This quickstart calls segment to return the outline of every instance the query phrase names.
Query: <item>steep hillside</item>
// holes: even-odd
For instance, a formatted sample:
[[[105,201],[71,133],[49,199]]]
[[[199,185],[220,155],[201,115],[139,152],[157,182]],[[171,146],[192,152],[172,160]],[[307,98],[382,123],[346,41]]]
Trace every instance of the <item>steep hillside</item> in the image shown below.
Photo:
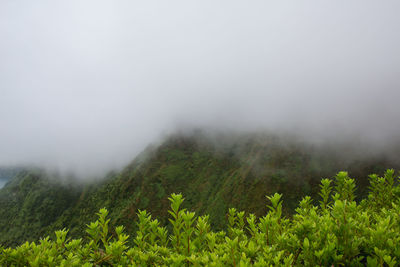
[[[58,217],[61,214],[71,206],[77,198],[77,189],[70,186],[65,186],[58,181],[50,180],[44,172],[36,170],[20,170],[6,185],[0,192],[0,236],[1,243],[8,244],[14,244],[24,240],[32,240],[44,235],[48,226],[52,225]]]
[[[41,172],[22,172],[0,192],[0,242],[9,245],[51,234],[55,229],[69,228],[72,236],[83,235],[86,223],[95,219],[95,213],[104,206],[109,210],[112,224],[126,226],[128,233],[135,230],[136,210],[147,209],[163,223],[167,221],[168,197],[172,192],[181,193],[185,196],[185,205],[198,214],[210,214],[211,225],[220,230],[225,224],[225,217],[229,207],[233,207],[260,215],[267,211],[265,195],[277,192],[283,193],[284,213],[290,214],[304,195],[312,195],[316,200],[320,178],[334,176],[339,170],[346,170],[356,179],[360,189],[357,195],[362,195],[367,183],[367,175],[371,173],[382,173],[387,167],[395,167],[392,162],[383,157],[355,160],[340,153],[340,149],[334,149],[327,146],[312,146],[291,138],[281,138],[271,135],[246,135],[233,137],[221,136],[212,138],[199,134],[192,135],[176,135],[171,137],[160,146],[148,148],[120,173],[109,174],[107,178],[99,183],[76,186],[57,183]]]

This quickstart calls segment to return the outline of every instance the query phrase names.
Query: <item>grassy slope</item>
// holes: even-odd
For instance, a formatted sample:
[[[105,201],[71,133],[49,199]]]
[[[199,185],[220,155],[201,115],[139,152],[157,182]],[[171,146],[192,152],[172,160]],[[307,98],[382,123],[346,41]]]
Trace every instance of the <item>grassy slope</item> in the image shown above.
[[[320,178],[331,177],[339,170],[348,170],[353,177],[359,177],[357,183],[362,189],[366,181],[366,175],[375,172],[379,172],[388,167],[397,167],[382,159],[358,162],[345,160],[333,150],[314,148],[298,142],[287,141],[269,136],[242,136],[221,146],[222,140],[212,141],[204,137],[196,137],[174,136],[156,149],[149,149],[118,174],[113,174],[99,184],[82,186],[78,188],[56,185],[39,173],[22,173],[10,184],[0,192],[0,243],[8,245],[18,243],[28,239],[34,239],[65,227],[70,229],[70,233],[74,236],[83,235],[86,223],[95,219],[95,213],[102,207],[106,207],[110,212],[111,224],[127,226],[127,232],[135,230],[136,209],[146,209],[162,222],[166,222],[169,203],[167,197],[174,192],[183,194],[186,199],[185,205],[198,214],[210,214],[211,223],[218,229],[224,227],[226,211],[230,206],[260,215],[266,212],[265,195],[277,192],[283,193],[285,211],[288,215],[293,210],[304,195],[316,195]]]

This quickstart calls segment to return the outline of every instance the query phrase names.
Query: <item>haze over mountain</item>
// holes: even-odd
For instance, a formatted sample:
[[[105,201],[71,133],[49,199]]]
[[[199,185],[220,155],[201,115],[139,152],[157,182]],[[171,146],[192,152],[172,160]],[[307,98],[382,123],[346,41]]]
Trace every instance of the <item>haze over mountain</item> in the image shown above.
[[[369,186],[368,175],[373,173],[380,174],[388,168],[400,169],[400,164],[381,156],[365,158],[344,156],[351,148],[309,145],[297,140],[279,135],[253,134],[211,136],[198,131],[191,134],[171,135],[161,145],[149,147],[120,172],[111,172],[102,181],[83,183],[75,183],[39,169],[20,170],[0,191],[0,245],[11,246],[53,235],[55,230],[68,228],[70,237],[85,236],[85,225],[96,218],[96,211],[104,207],[110,211],[111,225],[124,225],[129,233],[135,233],[137,229],[137,211],[146,209],[163,225],[167,225],[168,219],[169,195],[178,192],[185,196],[184,207],[201,214],[210,214],[210,224],[221,229],[225,229],[226,214],[231,207],[261,216],[267,211],[266,197],[276,192],[283,195],[283,213],[288,216],[293,215],[300,200],[306,195],[311,196],[315,204],[320,198],[321,177],[333,178],[339,170],[347,170],[349,174],[357,183],[355,194],[357,201],[366,196]]]
[[[151,142],[179,129],[199,128],[230,131],[246,131],[271,130],[298,134],[313,142],[355,140],[368,150],[391,152],[399,136],[400,58],[399,18],[400,1],[315,1],[311,2],[229,1],[216,2],[158,1],[133,2],[129,1],[43,1],[39,2],[6,0],[0,2],[0,165],[33,164],[65,172],[70,171],[84,177],[103,174],[107,170],[123,166]]]

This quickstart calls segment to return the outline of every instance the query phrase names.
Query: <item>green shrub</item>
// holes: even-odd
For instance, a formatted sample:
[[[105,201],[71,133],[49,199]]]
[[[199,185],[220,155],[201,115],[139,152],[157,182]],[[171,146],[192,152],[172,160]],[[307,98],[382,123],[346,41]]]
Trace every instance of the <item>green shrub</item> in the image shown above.
[[[393,170],[387,170],[383,177],[370,175],[370,194],[358,204],[355,200],[355,184],[345,171],[338,173],[334,181],[327,179],[321,180],[319,205],[314,205],[312,199],[307,196],[302,199],[292,218],[286,218],[282,212],[282,195],[277,193],[267,197],[268,214],[258,218],[253,214],[246,214],[233,208],[228,210],[226,231],[212,231],[208,215],[197,217],[195,213],[181,208],[184,199],[181,194],[173,194],[168,198],[171,204],[169,212],[169,226],[163,226],[145,210],[138,210],[137,231],[133,238],[133,247],[128,246],[129,235],[124,232],[124,226],[111,227],[107,209],[102,208],[97,214],[98,219],[87,225],[87,237],[78,239],[68,239],[68,229],[56,231],[53,239],[46,237],[36,242],[27,242],[15,248],[0,247],[0,266],[272,266],[398,266],[400,259],[400,188],[395,179]]]

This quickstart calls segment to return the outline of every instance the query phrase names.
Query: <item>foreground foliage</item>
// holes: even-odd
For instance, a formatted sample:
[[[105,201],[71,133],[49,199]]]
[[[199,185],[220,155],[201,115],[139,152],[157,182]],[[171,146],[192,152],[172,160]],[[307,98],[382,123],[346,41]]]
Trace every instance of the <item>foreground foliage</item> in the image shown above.
[[[282,213],[282,195],[277,193],[267,197],[269,211],[265,216],[258,218],[253,214],[246,214],[233,208],[228,210],[226,231],[213,231],[207,215],[197,217],[195,213],[180,207],[184,199],[180,193],[170,195],[169,226],[163,226],[145,210],[138,210],[137,232],[130,237],[124,230],[124,226],[111,227],[107,209],[101,209],[98,213],[98,220],[87,225],[87,238],[70,239],[66,229],[55,232],[55,238],[46,237],[37,242],[27,242],[15,248],[0,248],[0,265],[5,266],[234,266],[304,266],[398,266],[400,261],[400,193],[400,188],[394,179],[394,170],[387,170],[383,177],[370,175],[370,191],[368,197],[356,204],[355,199],[355,183],[346,172],[339,172],[334,180],[326,179],[321,180],[318,206],[309,196],[304,197],[292,218],[286,218]],[[128,245],[128,240],[133,240],[133,246]]]

